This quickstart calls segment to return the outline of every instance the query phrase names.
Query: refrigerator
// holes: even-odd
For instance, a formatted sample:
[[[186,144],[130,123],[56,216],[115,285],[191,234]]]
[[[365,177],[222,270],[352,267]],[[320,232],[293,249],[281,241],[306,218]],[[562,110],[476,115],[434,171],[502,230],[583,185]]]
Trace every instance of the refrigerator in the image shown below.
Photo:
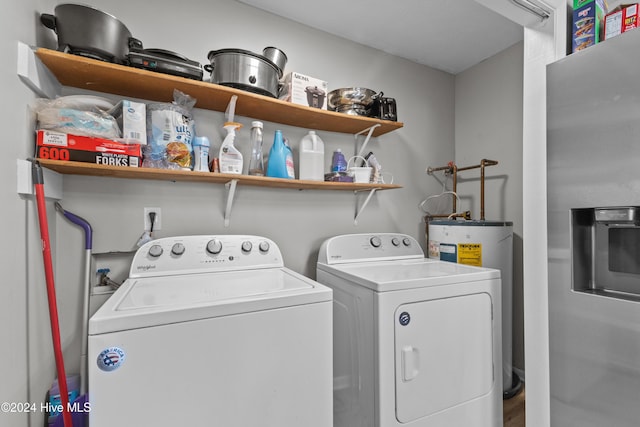
[[[640,54],[640,29],[610,39],[547,66],[547,180],[550,401],[551,427],[640,427]]]

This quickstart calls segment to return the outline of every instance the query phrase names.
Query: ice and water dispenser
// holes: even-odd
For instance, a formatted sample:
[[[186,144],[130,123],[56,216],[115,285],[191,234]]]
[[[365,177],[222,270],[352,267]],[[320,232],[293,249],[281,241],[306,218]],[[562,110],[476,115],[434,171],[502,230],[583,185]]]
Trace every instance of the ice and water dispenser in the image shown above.
[[[571,238],[572,254],[572,268],[573,272],[572,287],[574,291],[589,293],[616,298],[640,301],[640,207],[617,207],[583,208],[571,210],[572,232]]]

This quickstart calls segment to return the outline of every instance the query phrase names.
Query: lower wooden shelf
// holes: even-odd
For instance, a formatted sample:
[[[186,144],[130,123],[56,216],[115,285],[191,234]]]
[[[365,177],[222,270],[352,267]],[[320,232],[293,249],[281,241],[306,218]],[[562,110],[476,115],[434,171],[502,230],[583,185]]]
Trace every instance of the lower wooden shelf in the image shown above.
[[[384,184],[329,182],[287,179],[245,175],[158,169],[100,165],[89,163],[53,160],[37,159],[41,166],[62,174],[137,179],[142,179],[168,181],[178,181],[199,182],[219,184],[226,184],[235,179],[238,185],[306,190],[359,191],[396,189],[402,186],[394,184]]]

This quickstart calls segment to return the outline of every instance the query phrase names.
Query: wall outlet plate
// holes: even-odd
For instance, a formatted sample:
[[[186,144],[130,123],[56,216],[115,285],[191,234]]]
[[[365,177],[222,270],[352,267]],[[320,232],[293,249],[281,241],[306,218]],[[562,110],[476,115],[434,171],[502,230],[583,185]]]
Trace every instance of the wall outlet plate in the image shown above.
[[[144,207],[144,231],[151,231],[151,222],[149,214],[154,211],[156,215],[154,221],[153,228],[153,232],[161,229],[162,222],[161,221],[161,209],[158,207]]]

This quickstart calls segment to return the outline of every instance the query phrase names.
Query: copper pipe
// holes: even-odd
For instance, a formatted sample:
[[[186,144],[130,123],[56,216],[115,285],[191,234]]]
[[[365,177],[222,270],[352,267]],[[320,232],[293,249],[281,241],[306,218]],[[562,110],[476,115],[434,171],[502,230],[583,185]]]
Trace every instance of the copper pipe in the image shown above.
[[[429,167],[426,171],[430,174],[434,172],[443,170],[447,171],[453,175],[453,193],[457,194],[457,176],[458,172],[468,170],[479,168],[481,169],[480,178],[480,197],[481,199],[480,220],[485,220],[484,193],[485,167],[497,165],[498,161],[486,159],[482,159],[480,164],[466,167],[459,167],[453,162],[451,162],[446,166],[434,168]],[[455,214],[457,209],[456,201],[457,203],[457,199],[454,195],[452,202],[452,208],[453,216],[460,216]],[[448,214],[443,216],[449,216]]]
[[[452,163],[453,185],[453,190],[454,196],[452,199],[452,212],[455,214],[457,211],[457,174],[459,169],[455,163]]]
[[[488,166],[496,165],[499,163],[496,161],[486,159],[482,159],[480,164],[481,170],[481,205],[480,220],[485,221],[485,212],[484,197],[485,193],[484,189],[485,175],[485,167]]]

